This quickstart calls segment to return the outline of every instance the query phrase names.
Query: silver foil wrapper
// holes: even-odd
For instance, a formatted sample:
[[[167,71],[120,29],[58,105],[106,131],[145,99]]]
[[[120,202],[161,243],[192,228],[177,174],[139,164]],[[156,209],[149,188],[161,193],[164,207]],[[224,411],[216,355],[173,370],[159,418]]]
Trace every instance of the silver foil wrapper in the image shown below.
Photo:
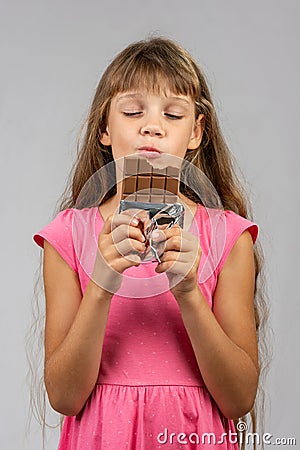
[[[184,222],[184,215],[185,211],[183,205],[179,203],[174,203],[170,204],[166,203],[137,202],[138,201],[121,200],[119,210],[120,213],[126,210],[145,210],[148,216],[148,219],[145,223],[141,222],[141,230],[146,239],[146,251],[143,253],[138,253],[141,258],[142,262],[155,261],[159,262],[164,250],[164,241],[161,242],[153,241],[151,235],[154,230],[162,228],[170,228],[176,224],[183,228]]]

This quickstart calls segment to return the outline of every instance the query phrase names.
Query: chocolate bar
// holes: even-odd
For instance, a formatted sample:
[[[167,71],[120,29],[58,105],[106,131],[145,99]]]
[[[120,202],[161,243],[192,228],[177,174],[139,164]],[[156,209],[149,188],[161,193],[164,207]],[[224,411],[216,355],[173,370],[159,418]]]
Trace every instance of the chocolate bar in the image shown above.
[[[145,224],[141,224],[143,233],[146,239],[146,250],[144,254],[140,254],[142,261],[147,261],[152,260],[160,262],[161,251],[161,245],[153,243],[151,239],[151,234],[154,229],[158,229],[160,225],[166,225],[168,228],[177,223],[183,228],[184,210],[183,204],[177,203],[180,179],[180,172],[178,168],[170,165],[164,168],[156,168],[143,157],[132,156],[124,158],[124,177],[122,185],[122,191],[119,212],[129,209],[142,209],[148,212],[149,222]]]
[[[125,200],[128,196],[133,194],[135,195],[134,199],[137,201],[147,201],[157,203],[175,203],[177,200],[180,179],[179,168],[170,166],[163,169],[159,169],[152,166],[145,158],[132,157],[124,158],[124,178],[122,188],[122,200]],[[133,198],[131,195],[131,201]],[[142,193],[138,191],[143,191]]]

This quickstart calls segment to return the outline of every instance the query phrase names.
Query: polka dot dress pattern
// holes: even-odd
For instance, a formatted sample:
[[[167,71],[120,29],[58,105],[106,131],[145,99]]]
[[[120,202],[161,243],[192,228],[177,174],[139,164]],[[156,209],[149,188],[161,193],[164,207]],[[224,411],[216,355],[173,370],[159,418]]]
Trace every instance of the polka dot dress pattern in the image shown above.
[[[203,433],[215,433],[216,439],[224,434],[235,431],[232,420],[224,418],[205,386],[175,298],[168,290],[160,295],[137,297],[123,296],[119,291],[113,297],[103,344],[102,358],[97,382],[82,411],[77,416],[65,417],[58,450],[81,450],[87,448],[93,450],[116,449],[129,450],[180,449],[224,449],[237,450],[237,445],[226,439],[215,446],[199,442]],[[199,237],[202,253],[199,269],[199,286],[209,306],[212,307],[212,299],[218,276],[234,244],[243,231],[249,229],[254,243],[258,233],[257,225],[230,211],[224,211],[222,217],[226,226],[225,241],[217,241],[212,253],[212,232],[205,208],[199,205],[190,231]],[[77,274],[83,294],[89,281],[88,274],[74,247],[73,234],[73,209],[68,209],[59,213],[53,221],[32,237],[41,248],[46,238]],[[86,243],[91,235],[96,239],[104,224],[97,208],[87,208],[77,212],[82,218],[82,241]],[[153,284],[151,279],[155,274],[155,262],[128,269],[128,274],[141,292]],[[82,247],[87,253],[89,264],[93,265],[93,249],[89,252],[87,247]],[[148,286],[142,285],[141,279],[146,279]],[[206,270],[205,277],[201,276]]]

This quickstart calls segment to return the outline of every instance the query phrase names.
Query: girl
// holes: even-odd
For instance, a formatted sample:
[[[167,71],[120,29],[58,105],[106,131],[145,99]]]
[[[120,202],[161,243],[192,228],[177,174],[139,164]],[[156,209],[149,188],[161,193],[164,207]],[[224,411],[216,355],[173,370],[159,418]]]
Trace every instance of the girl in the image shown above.
[[[88,119],[85,136],[75,169],[70,192],[61,204],[60,211],[51,223],[34,235],[35,242],[44,249],[44,281],[46,305],[44,378],[49,400],[54,409],[65,416],[59,446],[59,450],[108,449],[205,448],[238,449],[235,422],[253,410],[261,367],[257,343],[259,319],[256,283],[261,266],[256,241],[259,226],[250,221],[245,199],[234,173],[230,155],[221,134],[208,88],[200,69],[187,52],[169,39],[152,38],[130,45],[117,56],[104,73],[97,88]],[[189,162],[201,170],[214,186],[224,208],[222,215],[226,228],[221,254],[208,278],[200,278],[213,238],[207,209],[198,194],[181,182],[179,198],[186,208],[188,226],[182,229],[177,225],[159,232],[166,244],[160,263],[141,263],[140,255],[145,249],[145,240],[138,220],[127,212],[118,213],[121,195],[120,183],[113,187],[106,179],[117,174],[107,170],[100,183],[101,195],[89,186],[89,180],[103,168],[117,167],[119,159],[142,152],[156,152]],[[130,293],[122,288],[122,280],[130,275],[132,280],[150,279],[161,274],[167,274],[170,290],[146,296],[142,284]],[[97,253],[86,242],[92,236],[96,237]],[[93,205],[81,201],[94,195]]]

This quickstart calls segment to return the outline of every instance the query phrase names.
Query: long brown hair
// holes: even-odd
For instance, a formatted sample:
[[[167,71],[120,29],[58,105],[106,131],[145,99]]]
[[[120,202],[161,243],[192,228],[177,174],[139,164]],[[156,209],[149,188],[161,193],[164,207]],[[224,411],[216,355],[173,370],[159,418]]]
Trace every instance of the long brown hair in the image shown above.
[[[205,127],[202,141],[199,148],[186,153],[185,159],[200,169],[214,186],[225,210],[231,210],[245,218],[253,220],[251,204],[241,181],[242,175],[237,176],[238,166],[223,137],[209,90],[203,73],[190,54],[175,42],[161,37],[151,37],[151,38],[131,44],[117,55],[105,71],[97,87],[87,119],[81,129],[77,144],[77,157],[70,174],[66,188],[61,197],[56,212],[74,207],[85,184],[100,168],[113,161],[111,148],[102,145],[100,139],[102,134],[106,129],[111,100],[118,93],[136,89],[145,89],[149,92],[162,93],[167,89],[176,94],[190,96],[195,102],[195,115],[205,114]],[[263,414],[263,397],[262,380],[268,366],[270,354],[267,353],[266,326],[268,315],[268,305],[265,287],[264,258],[260,242],[257,240],[254,246],[255,268],[255,316],[259,350],[260,379],[259,392],[254,407],[250,414],[253,433],[257,431],[257,418],[260,411],[262,424]],[[180,188],[182,193],[195,202],[201,202],[194,192],[182,182]],[[102,200],[102,203],[115,194],[116,190],[112,188]],[[247,423],[247,417],[240,418]]]

